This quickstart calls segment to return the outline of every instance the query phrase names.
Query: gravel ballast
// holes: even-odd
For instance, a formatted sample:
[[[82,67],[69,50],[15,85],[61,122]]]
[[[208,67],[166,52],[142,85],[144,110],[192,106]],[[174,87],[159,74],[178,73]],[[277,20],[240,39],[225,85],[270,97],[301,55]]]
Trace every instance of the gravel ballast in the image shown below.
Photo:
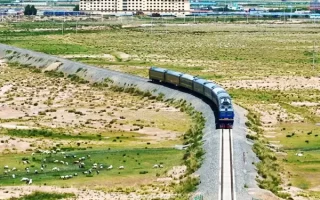
[[[0,45],[0,59],[4,59],[10,62],[15,62],[36,67],[45,68],[55,63],[59,66],[57,70],[69,74],[75,74],[81,68],[82,70],[77,75],[91,82],[97,82],[102,81],[106,78],[113,80],[115,84],[120,86],[129,85],[133,85],[144,91],[148,90],[155,95],[163,93],[165,99],[171,98],[176,99],[183,99],[190,103],[198,111],[202,112],[206,120],[205,128],[203,132],[203,145],[205,152],[203,164],[197,172],[200,176],[201,182],[196,193],[201,193],[206,200],[218,199],[219,185],[219,172],[220,140],[219,131],[215,129],[215,116],[210,106],[201,99],[191,94],[187,93],[160,85],[151,83],[148,79],[135,76],[110,70],[79,63],[54,56],[1,44]],[[246,190],[245,186],[257,188],[255,178],[257,174],[252,162],[257,162],[257,158],[252,151],[252,146],[245,137],[246,133],[246,128],[244,124],[246,120],[245,116],[246,111],[240,107],[235,105],[236,116],[233,131],[233,142],[234,146],[233,150],[235,173],[236,195],[238,200],[242,200],[251,199]]]

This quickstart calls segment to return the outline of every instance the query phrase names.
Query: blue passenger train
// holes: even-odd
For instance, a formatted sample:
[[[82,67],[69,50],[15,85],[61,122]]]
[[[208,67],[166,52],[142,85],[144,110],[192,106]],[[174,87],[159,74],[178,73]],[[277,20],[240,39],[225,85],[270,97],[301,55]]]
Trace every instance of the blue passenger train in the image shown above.
[[[234,112],[230,95],[220,86],[217,84],[201,78],[195,77],[191,75],[156,67],[151,67],[149,70],[149,78],[154,82],[160,82],[167,83],[186,88],[195,92],[208,99],[209,101],[215,109],[216,119],[216,127],[226,129],[233,129]]]

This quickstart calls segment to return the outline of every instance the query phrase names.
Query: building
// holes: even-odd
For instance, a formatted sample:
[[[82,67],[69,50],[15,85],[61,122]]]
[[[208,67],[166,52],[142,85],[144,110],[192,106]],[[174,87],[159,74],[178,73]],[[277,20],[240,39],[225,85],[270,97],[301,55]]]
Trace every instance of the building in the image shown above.
[[[311,2],[310,3],[310,8],[309,6],[310,10],[311,11],[316,11],[314,12],[320,11],[320,1],[319,0],[315,0]]]
[[[80,7],[79,5],[81,11],[91,11],[97,13],[97,12],[104,13],[130,12],[136,12],[138,11],[146,13],[179,13],[184,14],[190,12],[190,5],[189,0],[80,0]]]

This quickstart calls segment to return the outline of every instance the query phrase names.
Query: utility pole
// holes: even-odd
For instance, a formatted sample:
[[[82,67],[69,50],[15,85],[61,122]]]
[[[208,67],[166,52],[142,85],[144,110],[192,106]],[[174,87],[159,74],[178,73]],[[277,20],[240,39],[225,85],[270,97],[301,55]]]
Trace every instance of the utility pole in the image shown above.
[[[315,42],[314,40],[313,47],[313,71],[315,68]]]

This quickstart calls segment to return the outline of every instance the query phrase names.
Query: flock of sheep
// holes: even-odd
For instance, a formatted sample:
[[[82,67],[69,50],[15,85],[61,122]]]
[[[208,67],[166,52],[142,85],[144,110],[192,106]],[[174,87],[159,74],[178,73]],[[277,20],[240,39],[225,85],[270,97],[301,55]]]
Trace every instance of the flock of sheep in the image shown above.
[[[56,149],[58,150],[38,150],[37,153],[48,154],[57,154],[58,152],[63,155],[64,155],[65,160],[67,158],[72,158],[76,159],[73,163],[73,164],[78,166],[81,170],[82,167],[84,169],[86,164],[85,163],[85,159],[90,159],[91,155],[86,155],[86,157],[81,157],[77,159],[77,155],[68,155],[64,153],[66,152],[61,152],[60,149]],[[94,163],[90,168],[85,171],[81,173],[85,175],[90,175],[95,171],[98,176],[100,173],[99,169],[100,170],[104,169],[111,170],[113,169],[113,165],[109,165],[106,169],[102,163]],[[17,171],[17,167],[13,167],[11,170],[8,165],[4,165],[4,174],[7,175],[11,173],[12,178],[15,180],[16,176],[13,172]],[[74,174],[62,175],[61,174],[60,179],[65,180],[70,179],[76,176],[78,176],[78,173],[72,173]],[[45,158],[40,162],[42,162],[40,170],[42,172],[44,172],[46,167],[48,162],[46,158]],[[49,162],[62,165],[68,166],[69,164],[68,162],[61,160],[56,160],[58,159]],[[20,180],[25,182],[29,185],[32,184],[32,179],[30,178],[24,177]],[[52,172],[60,172],[60,167],[56,166],[51,169]],[[155,164],[152,168],[163,168],[163,164],[157,165],[159,164]],[[22,165],[27,165],[31,163],[27,160],[22,160]],[[25,171],[28,175],[30,173],[30,169],[29,167],[25,167]],[[125,167],[122,165],[117,168],[122,171]],[[34,174],[38,174],[40,172],[36,169],[35,168],[34,173]],[[36,155],[32,152],[32,156]]]

